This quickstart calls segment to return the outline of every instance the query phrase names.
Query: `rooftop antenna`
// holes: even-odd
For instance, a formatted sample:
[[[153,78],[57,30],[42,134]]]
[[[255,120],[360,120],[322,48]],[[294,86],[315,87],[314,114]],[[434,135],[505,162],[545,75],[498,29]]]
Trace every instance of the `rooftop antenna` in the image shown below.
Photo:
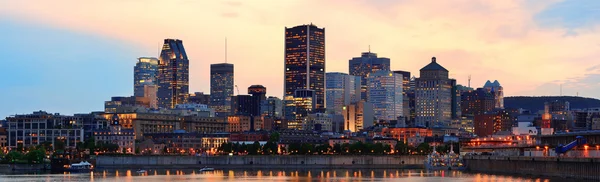
[[[468,86],[470,89],[471,76],[472,75],[468,75]]]
[[[370,53],[371,52],[370,45],[368,47],[368,52]]]
[[[227,63],[227,39],[225,36],[225,63]],[[239,95],[239,90],[238,93]]]
[[[235,85],[235,87],[237,91],[237,95],[239,95],[239,89],[237,85]]]
[[[562,96],[562,84],[560,84],[560,96]]]

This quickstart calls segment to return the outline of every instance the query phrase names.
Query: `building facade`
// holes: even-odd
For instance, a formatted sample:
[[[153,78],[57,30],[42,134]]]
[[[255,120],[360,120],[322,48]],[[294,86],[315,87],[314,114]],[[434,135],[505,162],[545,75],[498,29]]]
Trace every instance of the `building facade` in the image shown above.
[[[296,90],[293,96],[286,96],[284,109],[285,117],[287,124],[288,129],[297,129],[302,130],[303,122],[305,117],[314,112],[316,108],[316,91],[312,90]]]
[[[182,41],[177,39],[165,39],[159,59],[158,72],[158,86],[157,95],[159,108],[172,108],[179,104],[186,103],[189,92],[189,61],[185,50]]]
[[[234,82],[234,65],[226,63],[222,63],[218,64],[211,64],[210,72],[211,76],[210,87],[210,91],[211,107],[215,109],[216,115],[219,117],[224,117],[228,115],[231,111],[231,96],[233,96]]]
[[[317,108],[324,108],[325,103],[325,75],[326,71],[325,66],[325,29],[311,24],[309,25],[302,25],[289,28],[285,27],[285,66],[284,71],[285,75],[284,82],[284,96],[293,96],[296,90],[300,89],[311,90],[315,90],[315,104]]]
[[[360,99],[360,91],[361,87],[360,83],[360,77],[337,72],[326,73],[326,96],[327,94],[326,103],[326,108],[328,113],[341,114],[343,107],[352,103],[358,102]]]
[[[262,101],[260,107],[262,116],[263,115],[268,116],[276,118],[280,118],[282,117],[283,109],[283,101],[277,97],[269,96],[269,97]]]
[[[195,104],[199,104],[210,105],[210,95],[202,92],[196,92],[191,94],[190,94],[188,99],[188,103]]]
[[[367,52],[361,53],[361,57],[355,57],[349,60],[349,74],[355,76],[359,76],[361,79],[361,100],[367,100],[367,77],[369,74],[379,70],[390,71],[390,59],[383,57],[377,57],[377,53]]]
[[[48,142],[55,146],[59,142],[64,144],[65,148],[75,148],[78,142],[84,142],[84,136],[83,125],[80,118],[72,116],[65,116],[58,113],[54,114],[43,111],[38,111],[31,114],[17,115],[7,117],[6,132],[7,130],[7,145],[9,149],[23,148],[35,146]]]
[[[152,57],[140,57],[134,68],[134,96],[139,97],[143,97],[146,95],[146,91],[144,88],[145,85],[151,85],[153,86],[157,84],[156,80],[158,76],[158,67],[159,59]],[[153,94],[156,95],[156,93]]]
[[[483,88],[494,95],[495,102],[495,106],[493,106],[497,109],[504,109],[504,103],[503,88],[497,80],[493,81],[495,82],[490,82],[489,79],[484,85],[484,87]]]
[[[482,88],[477,88],[479,89],[473,90],[463,91],[461,95],[461,111],[464,116],[471,116],[480,115],[490,111],[494,110],[495,106],[495,99],[493,93],[489,92]]]
[[[110,123],[110,127],[105,129],[99,129],[94,131],[94,137],[96,144],[100,143],[104,143],[117,144],[119,147],[118,152],[121,152],[133,154],[135,153],[135,137],[133,129],[123,129],[121,125],[120,126],[120,121],[117,114],[113,114]]]
[[[352,132],[357,132],[363,129],[373,126],[374,122],[373,105],[365,101],[360,101],[355,103],[348,105],[343,108],[343,113],[342,113],[344,120],[344,130],[348,130]]]
[[[445,127],[449,126],[453,115],[453,109],[457,105],[453,103],[455,95],[452,94],[455,87],[455,81],[448,77],[449,72],[443,67],[436,62],[436,58],[433,56],[431,63],[427,65],[420,70],[420,78],[415,79],[416,84],[415,95],[415,109],[416,113],[415,120],[415,125],[423,127]]]
[[[389,121],[396,120],[403,115],[403,111],[402,82],[402,75],[396,74],[390,71],[381,70],[369,74],[367,81],[368,86],[367,91],[368,95],[367,100],[369,103],[373,104],[374,116],[378,121]]]
[[[315,131],[332,131],[333,121],[333,116],[332,114],[320,113],[316,113],[312,114],[309,114],[309,115],[305,117],[305,121],[303,123],[303,128],[304,130]]]

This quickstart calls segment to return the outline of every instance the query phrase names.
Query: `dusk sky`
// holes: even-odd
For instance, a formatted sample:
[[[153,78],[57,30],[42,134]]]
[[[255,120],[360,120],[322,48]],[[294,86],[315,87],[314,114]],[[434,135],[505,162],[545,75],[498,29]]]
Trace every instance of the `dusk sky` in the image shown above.
[[[488,80],[498,80],[504,88],[505,96],[528,95],[559,95],[563,83],[563,94],[600,98],[600,1],[596,0],[485,0],[360,0],[302,1],[282,0],[213,1],[179,0],[105,0],[101,1],[57,0],[0,0],[0,63],[0,117],[39,110],[69,114],[103,110],[103,103],[112,96],[133,96],[133,69],[138,57],[147,56],[157,57],[164,38],[182,39],[190,61],[190,92],[209,92],[209,64],[224,62],[224,37],[228,38],[228,62],[235,64],[235,84],[239,86],[241,94],[245,94],[248,86],[258,83],[267,87],[267,95],[281,97],[283,93],[284,41],[284,28],[311,23],[326,29],[326,72],[348,72],[348,60],[369,50],[381,56],[390,58],[392,70],[406,70],[417,76],[419,69],[429,63],[433,55],[461,85],[467,85],[468,75],[472,75],[471,87],[480,87]]]

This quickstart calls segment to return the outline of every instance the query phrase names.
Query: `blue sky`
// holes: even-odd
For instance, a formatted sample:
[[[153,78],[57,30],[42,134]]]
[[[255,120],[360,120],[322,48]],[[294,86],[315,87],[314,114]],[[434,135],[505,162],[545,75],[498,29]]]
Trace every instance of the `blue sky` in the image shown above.
[[[415,71],[428,63],[430,56],[437,56],[440,64],[449,69],[452,76],[465,85],[468,74],[473,76],[473,85],[480,86],[487,80],[499,80],[507,95],[559,95],[559,85],[563,83],[563,94],[600,98],[600,60],[600,0],[548,1],[467,1],[463,0],[441,1],[343,1],[253,1],[224,2],[220,1],[186,1],[185,6],[167,1],[125,1],[71,2],[67,0],[51,1],[18,1],[0,0],[0,57],[0,118],[17,113],[30,113],[36,109],[69,114],[103,110],[103,102],[114,96],[130,96],[133,91],[133,67],[139,56],[156,56],[158,44],[164,38],[182,38],[190,59],[191,91],[209,91],[208,65],[223,61],[223,37],[229,38],[229,60],[236,65],[236,84],[243,88],[255,84],[266,85],[270,95],[281,97],[282,89],[283,27],[312,22],[327,29],[327,72],[347,72],[347,60],[360,55],[370,45],[379,55],[392,58],[392,69]],[[264,70],[249,69],[258,65],[264,66]]]

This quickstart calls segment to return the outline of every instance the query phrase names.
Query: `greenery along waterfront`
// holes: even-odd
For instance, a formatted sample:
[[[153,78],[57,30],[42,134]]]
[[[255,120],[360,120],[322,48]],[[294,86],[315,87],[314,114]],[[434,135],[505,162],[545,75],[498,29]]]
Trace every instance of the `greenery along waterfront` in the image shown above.
[[[398,142],[393,146],[382,143],[370,143],[356,142],[351,144],[347,143],[340,144],[338,143],[332,145],[329,143],[316,144],[308,143],[292,143],[285,145],[281,145],[278,143],[279,139],[279,134],[275,132],[271,134],[269,139],[263,146],[257,140],[251,144],[241,143],[235,143],[227,142],[222,144],[218,149],[218,154],[246,155],[261,155],[284,154],[297,155],[327,154],[350,155],[376,155],[391,154],[406,155],[413,154],[424,155],[432,152],[431,146],[427,143],[422,143],[416,147],[410,146],[403,142]],[[441,145],[436,148],[436,151],[441,152],[447,152],[451,149],[450,145],[454,145],[454,152],[458,154],[459,150],[458,144],[449,144],[447,145]]]

